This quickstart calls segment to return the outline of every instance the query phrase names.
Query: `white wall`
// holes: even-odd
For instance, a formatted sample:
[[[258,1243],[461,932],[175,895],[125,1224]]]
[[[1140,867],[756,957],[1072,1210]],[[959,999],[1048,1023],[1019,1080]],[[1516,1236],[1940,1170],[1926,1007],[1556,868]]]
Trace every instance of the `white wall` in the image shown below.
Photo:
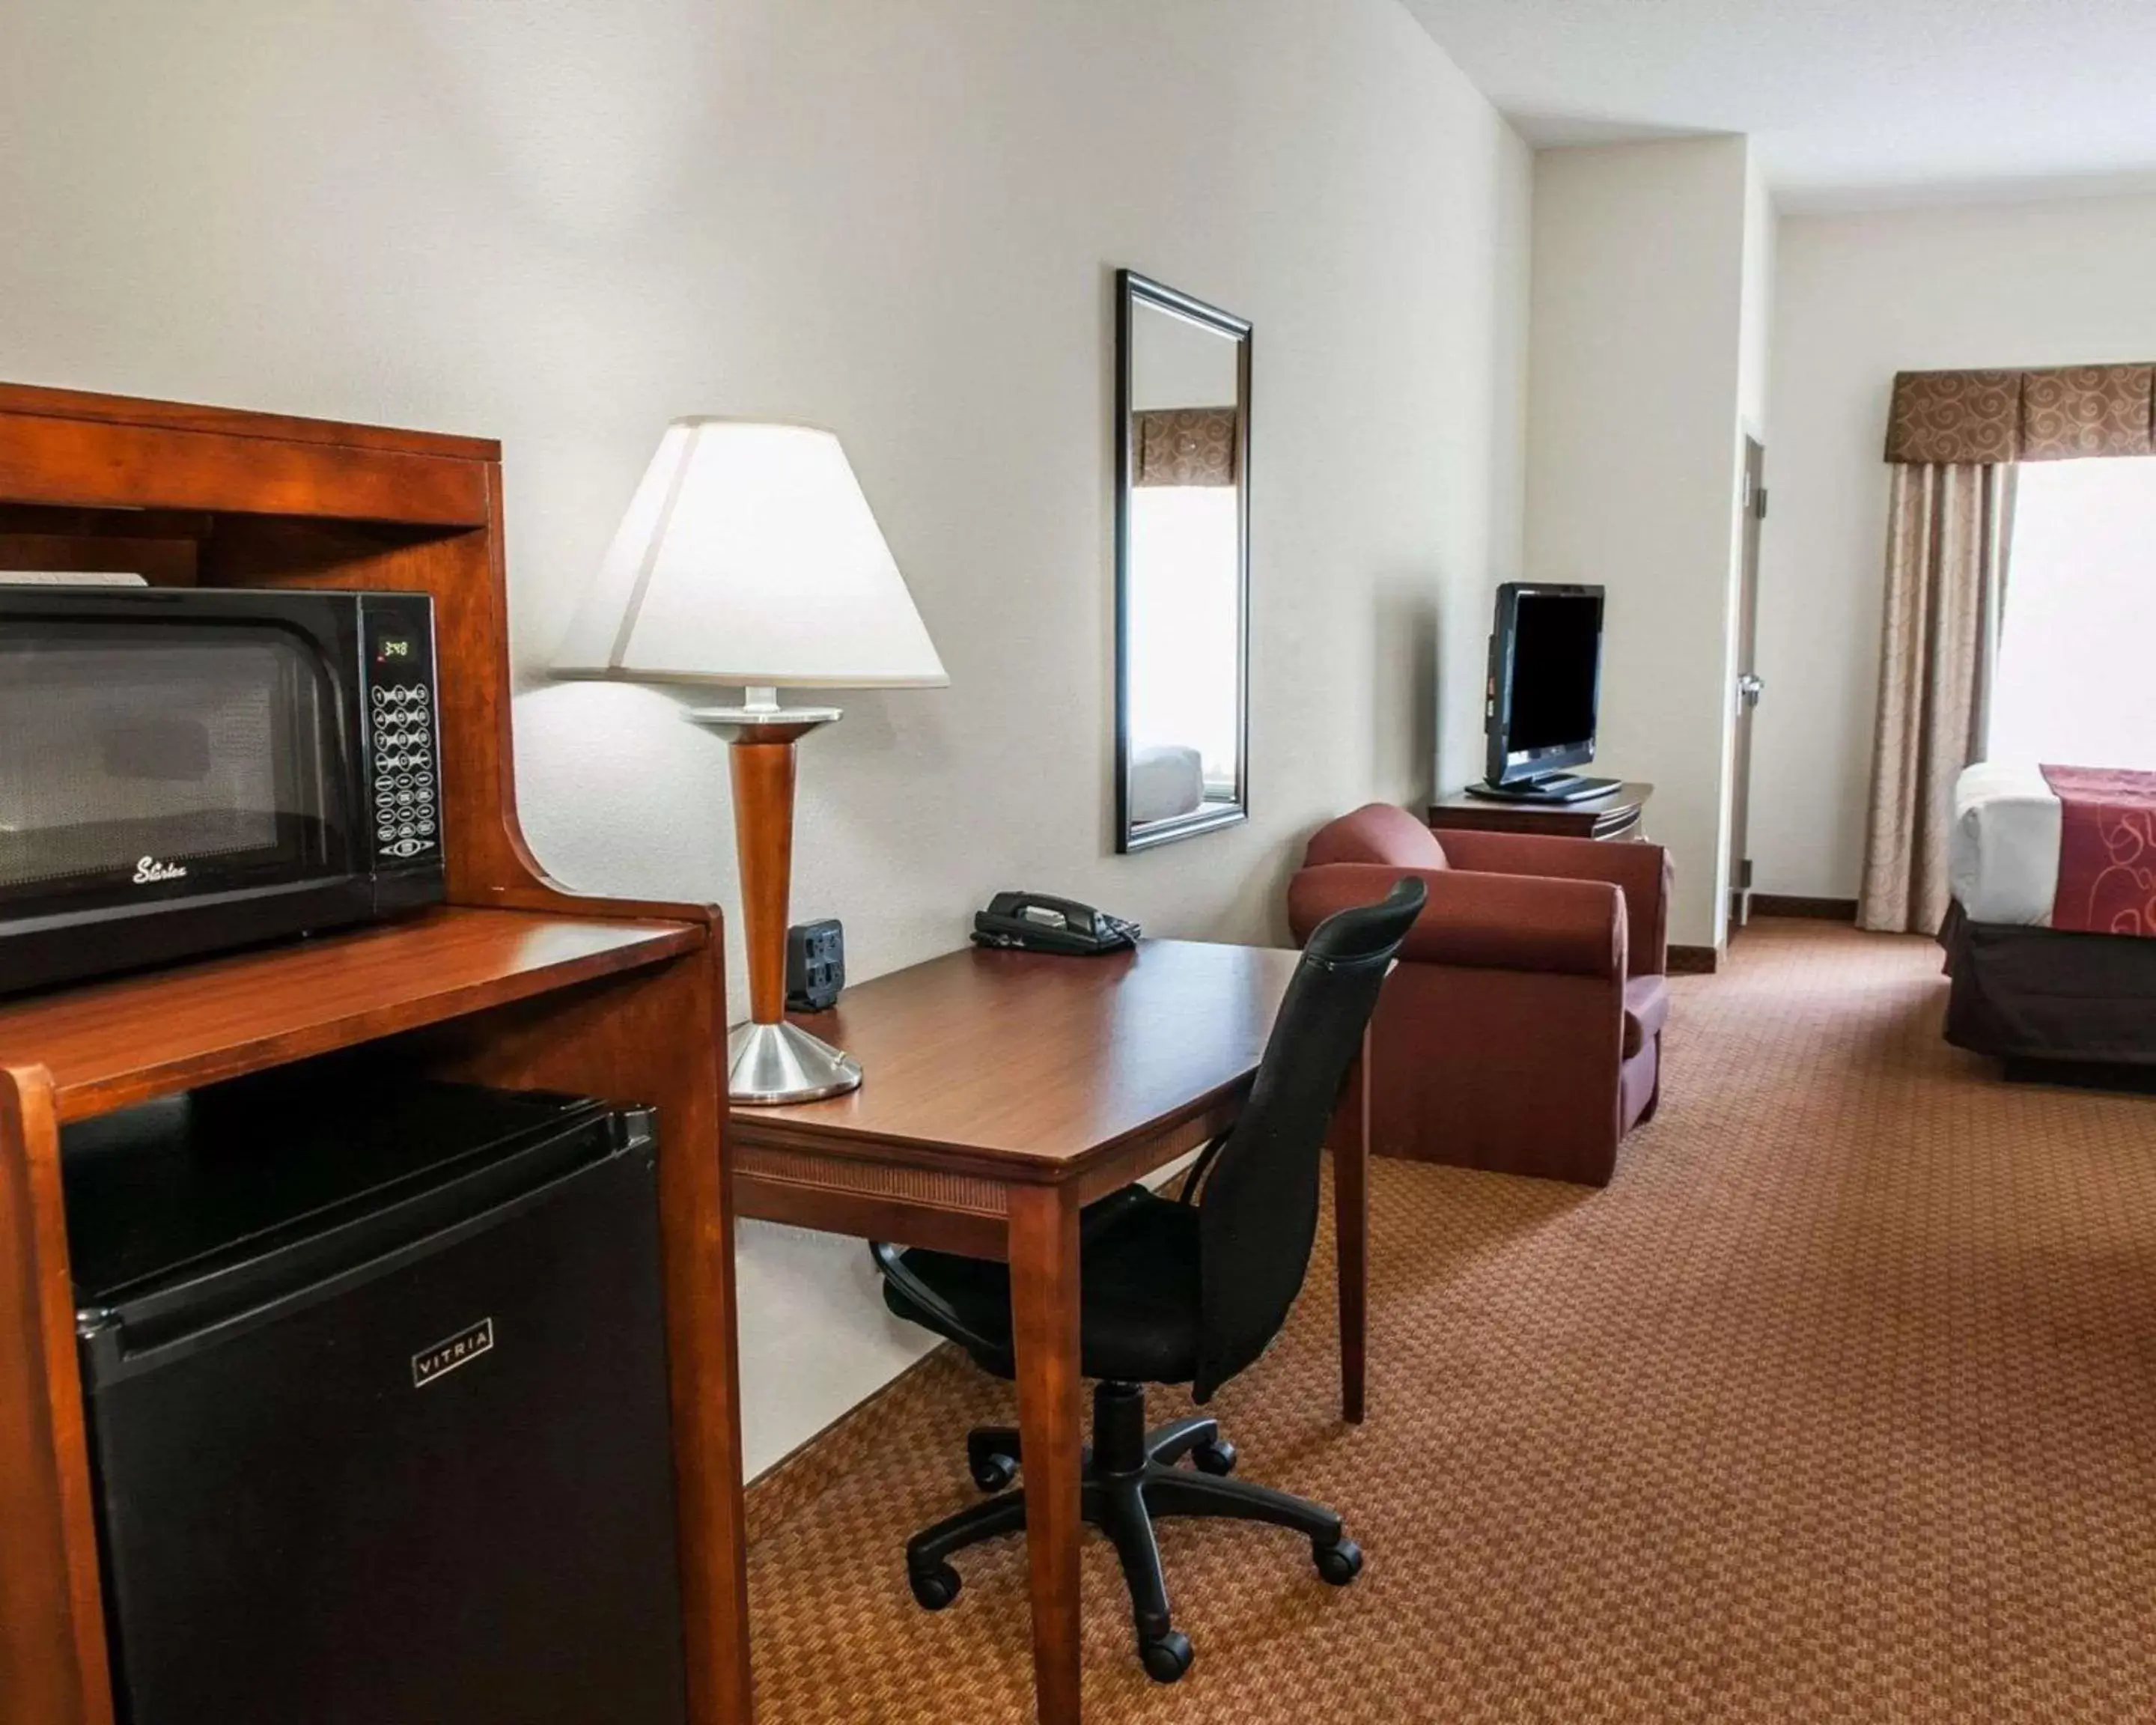
[[[1686,945],[1717,945],[1725,922],[1722,845],[1727,809],[1731,588],[1744,313],[1748,188],[1756,188],[1745,139],[1722,138],[1544,151],[1535,158],[1525,562],[1532,578],[1602,583],[1608,589],[1598,769],[1656,784],[1646,824],[1671,850],[1678,872],[1671,938]]]
[[[2156,198],[2134,197],[1784,218],[1780,224],[1773,365],[1774,418],[1768,454],[1770,511],[1763,536],[1759,665],[1768,687],[1757,725],[1752,844],[1762,891],[1854,899],[1861,880],[1876,683],[1889,480],[1881,455],[1892,376],[1897,370],[1973,367],[2027,367],[2143,359],[2156,354]]]
[[[1311,829],[1368,797],[1410,801],[1476,762],[1481,636],[1491,584],[1517,570],[1528,162],[1525,148],[1394,0],[624,0],[231,1],[211,8],[151,0],[9,0],[0,77],[0,372],[15,379],[500,435],[506,440],[519,763],[528,831],[552,870],[586,889],[733,899],[723,742],[680,720],[684,697],[637,688],[547,684],[539,675],[666,418],[694,411],[808,417],[839,428],[952,675],[948,691],[862,695],[804,750],[795,911],[844,917],[856,978],[951,948],[993,887],[1040,885],[1102,902],[1165,935],[1280,940],[1283,885]],[[1132,264],[1255,321],[1252,821],[1244,829],[1123,860],[1111,852],[1111,271]],[[755,1227],[742,1241],[746,1426],[752,1466],[767,1465],[912,1358],[923,1337],[883,1316],[859,1244]]]
[[[1746,176],[1739,319],[1738,413],[1744,424],[1763,442],[1768,426],[1778,223],[1775,205],[1756,153],[1749,157]]]

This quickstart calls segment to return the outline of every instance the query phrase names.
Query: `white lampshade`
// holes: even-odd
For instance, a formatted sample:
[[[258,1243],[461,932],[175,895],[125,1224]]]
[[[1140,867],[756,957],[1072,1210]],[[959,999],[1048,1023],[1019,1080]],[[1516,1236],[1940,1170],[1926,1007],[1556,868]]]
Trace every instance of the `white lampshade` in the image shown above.
[[[554,662],[557,674],[778,686],[936,686],[949,680],[836,435],[817,427],[692,417],[670,425]]]

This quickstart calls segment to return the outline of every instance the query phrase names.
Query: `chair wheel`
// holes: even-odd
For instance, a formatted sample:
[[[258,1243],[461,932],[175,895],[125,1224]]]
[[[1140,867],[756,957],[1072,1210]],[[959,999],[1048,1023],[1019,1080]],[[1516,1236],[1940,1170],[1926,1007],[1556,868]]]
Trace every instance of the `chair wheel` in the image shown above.
[[[1237,1451],[1233,1443],[1223,1440],[1196,1446],[1191,1452],[1194,1463],[1199,1471],[1215,1476],[1224,1476],[1231,1473],[1236,1465]]]
[[[1017,1478],[1018,1465],[1014,1458],[998,1453],[983,1454],[971,1462],[970,1470],[973,1480],[980,1491],[988,1493],[998,1492],[1009,1487]]]
[[[1335,1586],[1344,1586],[1354,1580],[1363,1568],[1363,1553],[1353,1541],[1344,1538],[1336,1546],[1313,1548],[1313,1555],[1319,1574],[1323,1580]]]
[[[1194,1654],[1189,1639],[1180,1631],[1172,1630],[1160,1638],[1140,1642],[1141,1656],[1148,1676],[1163,1684],[1176,1682],[1188,1671]]]
[[[947,1608],[958,1596],[962,1584],[960,1575],[948,1563],[940,1563],[929,1570],[908,1569],[909,1585],[916,1600],[925,1609],[935,1611]]]

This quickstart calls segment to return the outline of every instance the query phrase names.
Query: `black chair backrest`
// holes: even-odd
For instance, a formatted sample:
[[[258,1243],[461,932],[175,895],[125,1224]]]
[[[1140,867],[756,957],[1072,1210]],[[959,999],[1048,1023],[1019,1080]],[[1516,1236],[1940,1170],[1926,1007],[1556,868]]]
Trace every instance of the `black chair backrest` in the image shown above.
[[[1201,1403],[1262,1353],[1282,1326],[1304,1281],[1319,1214],[1321,1156],[1327,1132],[1390,965],[1426,897],[1422,881],[1404,879],[1379,903],[1337,912],[1314,930],[1279,1009],[1247,1101],[1206,1175],[1199,1196],[1201,1316],[1199,1358],[1193,1394]]]

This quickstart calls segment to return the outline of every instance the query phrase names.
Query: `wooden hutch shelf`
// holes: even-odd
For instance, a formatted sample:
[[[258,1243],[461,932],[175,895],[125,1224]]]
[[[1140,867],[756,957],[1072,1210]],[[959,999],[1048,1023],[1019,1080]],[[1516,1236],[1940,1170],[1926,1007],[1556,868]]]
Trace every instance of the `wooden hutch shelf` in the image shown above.
[[[160,1096],[412,1030],[701,949],[706,930],[680,922],[620,922],[450,907],[362,931],[75,989],[0,1008],[0,1061],[33,1055],[50,1075],[56,1111],[63,1122],[89,1117]]]
[[[427,593],[434,602],[447,905],[362,930],[0,1003],[0,1697],[8,1725],[114,1725],[114,1704],[68,1255],[60,1127],[157,1096],[365,1044],[381,1044],[410,1070],[478,1082],[566,1091],[657,1109],[662,1260],[690,1725],[745,1725],[751,1717],[735,1337],[732,1200],[726,1140],[723,926],[714,907],[581,897],[547,879],[521,836],[512,778],[499,446],[490,441],[0,384],[0,567],[63,572],[132,571],[160,585],[324,587]]]

